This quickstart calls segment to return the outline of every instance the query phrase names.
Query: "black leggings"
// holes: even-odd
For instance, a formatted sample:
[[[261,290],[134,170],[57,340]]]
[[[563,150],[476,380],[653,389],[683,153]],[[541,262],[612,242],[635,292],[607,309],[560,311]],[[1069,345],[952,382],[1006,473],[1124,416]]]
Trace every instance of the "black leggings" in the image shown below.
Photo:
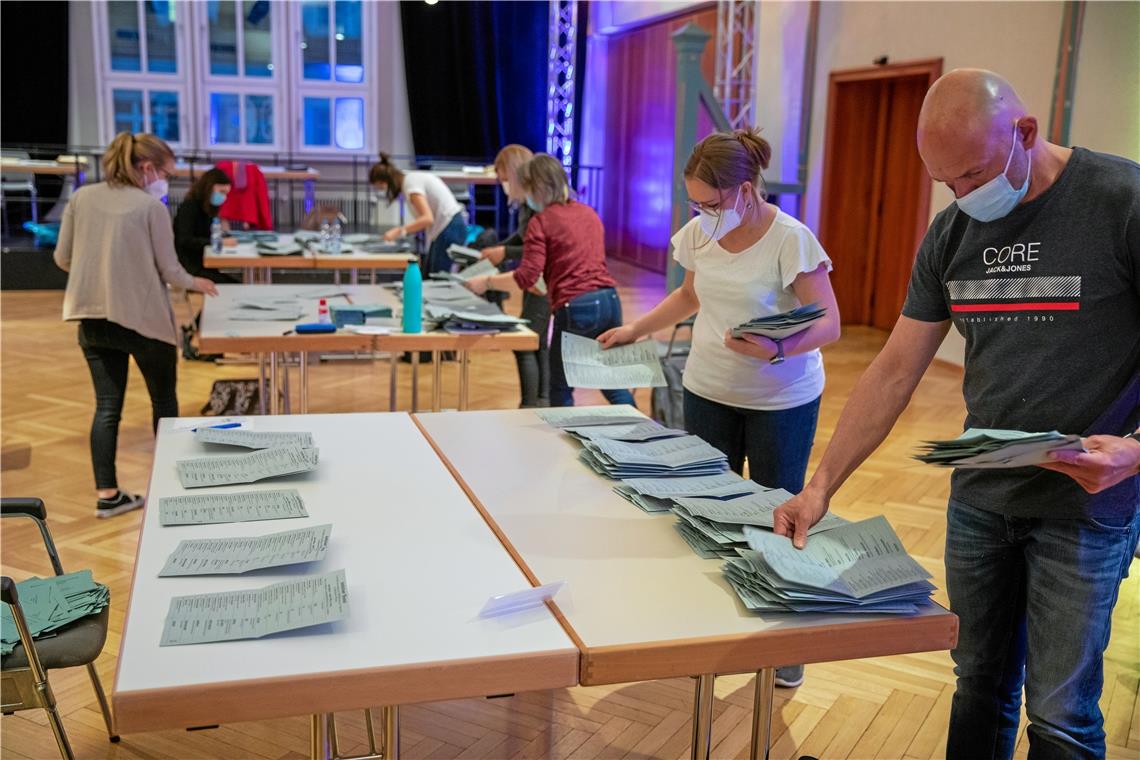
[[[178,416],[179,410],[176,392],[176,375],[177,359],[175,347],[169,343],[145,337],[116,323],[100,319],[83,319],[79,325],[78,340],[88,364],[95,390],[96,408],[90,435],[91,454],[97,489],[118,488],[115,462],[119,424],[127,387],[129,358],[133,357],[144,378],[152,403],[152,423],[156,431],[159,418]]]
[[[550,318],[550,303],[547,297],[524,291],[521,317],[527,320],[529,328],[539,335],[539,346],[537,351],[515,351],[519,377],[521,394],[520,407],[525,408],[549,405],[550,383],[548,335]]]

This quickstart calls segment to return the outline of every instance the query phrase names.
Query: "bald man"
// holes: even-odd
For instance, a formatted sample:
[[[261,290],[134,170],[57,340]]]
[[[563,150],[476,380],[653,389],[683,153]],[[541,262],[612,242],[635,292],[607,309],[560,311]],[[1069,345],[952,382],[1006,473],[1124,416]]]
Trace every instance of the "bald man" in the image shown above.
[[[955,70],[938,80],[927,94],[919,118],[918,149],[931,178],[951,188],[957,200],[935,217],[919,249],[902,313],[885,346],[854,389],[817,471],[803,492],[776,511],[775,531],[803,547],[808,529],[827,512],[830,497],[887,436],[952,324],[966,341],[963,390],[967,408],[966,427],[1081,433],[1088,453],[1066,452],[1047,465],[1001,470],[957,470],[952,477],[945,559],[950,608],[960,617],[960,635],[953,656],[957,678],[947,745],[948,758],[1011,758],[1014,749],[1024,684],[1031,758],[1103,758],[1106,746],[1098,702],[1103,684],[1103,652],[1109,640],[1111,613],[1140,533],[1140,442],[1135,437],[1140,415],[1140,166],[1124,158],[1048,143],[1008,82],[988,70]]]

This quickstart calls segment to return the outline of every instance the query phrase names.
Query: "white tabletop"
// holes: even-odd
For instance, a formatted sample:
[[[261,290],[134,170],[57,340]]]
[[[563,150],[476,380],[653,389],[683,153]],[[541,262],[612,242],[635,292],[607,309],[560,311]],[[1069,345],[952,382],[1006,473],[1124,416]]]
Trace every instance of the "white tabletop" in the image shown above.
[[[378,285],[343,285],[321,284],[314,285],[266,284],[219,284],[217,296],[205,298],[201,318],[201,334],[203,338],[227,337],[236,338],[281,336],[285,332],[293,330],[295,324],[318,322],[319,301],[324,298],[328,306],[377,304],[388,305],[396,316],[402,308],[400,301],[391,290]],[[257,321],[232,319],[231,315],[238,301],[245,299],[285,298],[293,296],[301,305],[303,313],[299,319],[284,321]]]
[[[344,252],[339,254],[317,253],[307,248],[296,254],[284,255],[267,254],[258,249],[256,241],[249,241],[230,246],[224,246],[220,252],[215,252],[208,245],[204,249],[204,263],[211,268],[239,267],[348,269],[366,268],[403,269],[407,263],[416,260],[416,255],[411,252],[375,253],[362,250],[358,245],[344,243]],[[277,244],[282,245],[296,242],[294,233],[277,233]]]
[[[548,426],[531,410],[415,415],[441,454],[451,464],[476,501],[505,536],[520,561],[540,584],[566,580],[568,595],[557,602],[584,649],[582,684],[615,682],[714,672],[737,672],[769,666],[948,648],[956,632],[956,617],[938,606],[910,619],[891,615],[753,614],[742,605],[721,574],[721,561],[699,559],[674,529],[674,516],[646,514],[611,491],[615,482],[599,476],[578,459],[580,443]]]
[[[193,493],[288,488],[300,490],[309,514],[308,518],[230,524],[164,527],[159,524],[158,498],[189,493],[177,483],[175,461],[208,453],[190,432],[173,430],[176,420],[161,421],[113,697],[120,731],[132,731],[236,721],[572,685],[576,682],[577,650],[546,607],[499,619],[479,619],[476,614],[490,596],[527,588],[528,582],[408,416],[402,413],[251,417],[254,430],[311,431],[321,454],[316,472],[241,486],[198,489]],[[170,598],[177,595],[256,588],[285,579],[343,569],[347,572],[351,615],[343,622],[261,639],[168,647],[158,645]],[[328,522],[333,524],[329,553],[320,564],[278,568],[239,576],[157,577],[158,571],[182,538],[260,535]]]

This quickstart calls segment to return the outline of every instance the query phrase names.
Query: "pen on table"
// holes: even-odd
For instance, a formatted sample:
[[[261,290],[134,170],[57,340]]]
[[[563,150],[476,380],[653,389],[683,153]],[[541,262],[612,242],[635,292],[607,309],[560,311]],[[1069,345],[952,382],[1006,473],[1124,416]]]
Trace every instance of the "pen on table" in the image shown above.
[[[291,329],[281,334],[284,336],[292,335],[295,331]]]

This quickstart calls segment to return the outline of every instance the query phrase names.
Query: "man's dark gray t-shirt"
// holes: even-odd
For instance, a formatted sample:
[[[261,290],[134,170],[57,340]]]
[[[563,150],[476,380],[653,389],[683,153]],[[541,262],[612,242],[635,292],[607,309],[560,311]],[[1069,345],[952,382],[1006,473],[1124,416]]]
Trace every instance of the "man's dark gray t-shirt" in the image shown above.
[[[1038,197],[1017,207],[1005,217],[985,224],[972,219],[952,205],[937,215],[924,238],[913,269],[903,315],[926,323],[951,319],[966,341],[963,391],[967,408],[966,427],[1122,435],[1135,431],[1140,415],[1140,165],[1122,158],[1076,148],[1054,184]],[[1140,475],[1092,496],[1068,476],[1036,467],[1003,470],[956,470],[952,479],[952,498],[977,508],[1013,516],[1042,517],[1105,517],[1131,514],[1140,508]]]

